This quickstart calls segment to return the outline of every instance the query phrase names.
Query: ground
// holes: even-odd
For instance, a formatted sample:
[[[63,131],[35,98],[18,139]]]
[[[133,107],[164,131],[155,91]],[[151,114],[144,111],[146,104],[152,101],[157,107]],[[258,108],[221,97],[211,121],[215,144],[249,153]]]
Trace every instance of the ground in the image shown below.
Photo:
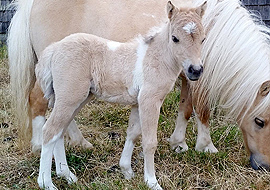
[[[186,152],[178,154],[171,149],[167,140],[173,132],[176,118],[180,92],[179,87],[176,87],[167,97],[161,110],[158,131],[158,147],[155,156],[156,175],[161,186],[166,190],[185,189],[270,189],[270,174],[262,171],[254,171],[249,165],[249,161],[245,150],[241,133],[233,120],[229,120],[225,117],[221,115],[213,115],[210,122],[211,126],[211,134],[213,142],[219,151],[217,154],[203,153],[196,152],[194,149],[196,140],[196,125],[194,117],[190,120],[186,136],[188,146],[191,148]],[[137,189],[144,190],[148,189],[143,180],[143,165],[142,148],[139,142],[137,145],[132,158],[132,165],[135,172],[135,178],[130,180],[125,180],[119,169],[118,164],[125,139],[130,107],[107,104],[106,103],[94,101],[86,106],[75,119],[86,139],[90,141],[95,147],[91,150],[84,150],[80,147],[70,147],[66,146],[68,163],[72,171],[76,174],[79,179],[77,183],[72,185],[68,185],[65,180],[56,177],[53,167],[53,180],[56,186],[60,189],[83,189],[112,190],[117,189],[122,190],[132,190]],[[19,127],[12,111],[7,59],[6,52],[6,48],[1,48],[0,61],[0,189],[38,189],[37,181],[39,164],[39,154],[32,154],[30,148],[28,141],[22,148],[21,144],[21,140],[18,136]]]

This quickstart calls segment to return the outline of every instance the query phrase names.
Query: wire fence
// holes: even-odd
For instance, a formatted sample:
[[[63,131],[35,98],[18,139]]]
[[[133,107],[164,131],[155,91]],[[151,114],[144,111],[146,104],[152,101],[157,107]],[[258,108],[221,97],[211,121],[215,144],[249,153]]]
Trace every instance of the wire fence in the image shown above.
[[[13,16],[15,12],[16,11],[9,6],[12,1],[13,0],[1,0],[0,5],[0,37],[1,43],[0,41],[0,46],[3,46],[6,42],[8,26],[9,26],[11,19]]]

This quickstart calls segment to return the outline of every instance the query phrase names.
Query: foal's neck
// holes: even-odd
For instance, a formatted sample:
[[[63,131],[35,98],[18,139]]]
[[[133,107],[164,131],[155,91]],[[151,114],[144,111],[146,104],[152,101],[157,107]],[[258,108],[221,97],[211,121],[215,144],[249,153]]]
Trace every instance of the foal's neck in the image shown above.
[[[179,76],[180,73],[182,69],[182,65],[176,61],[172,52],[172,48],[170,43],[173,43],[169,40],[171,40],[170,31],[170,23],[166,23],[154,34],[149,36],[148,34],[145,39],[145,43],[149,43],[149,48],[148,48],[154,55],[159,56],[159,64],[163,65],[168,71],[175,75]]]

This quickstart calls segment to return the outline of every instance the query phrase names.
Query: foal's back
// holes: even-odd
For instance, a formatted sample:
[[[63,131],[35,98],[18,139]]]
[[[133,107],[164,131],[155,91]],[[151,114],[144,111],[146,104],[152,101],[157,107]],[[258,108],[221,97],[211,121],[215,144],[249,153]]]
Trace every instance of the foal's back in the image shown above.
[[[73,84],[69,90],[71,94],[75,90],[76,86],[82,83],[88,83],[89,89],[97,98],[110,102],[116,102],[126,104],[136,104],[136,98],[137,94],[133,88],[133,72],[135,68],[135,64],[137,59],[137,47],[140,39],[125,43],[121,43],[105,39],[91,34],[77,33],[78,34],[73,34],[47,47],[42,54],[38,66],[41,73],[43,69],[52,72],[54,85],[64,85],[65,81],[62,80],[65,79],[69,82],[74,80],[74,86]],[[53,93],[52,87],[45,87],[45,88],[49,94]],[[45,93],[45,96],[51,96]]]

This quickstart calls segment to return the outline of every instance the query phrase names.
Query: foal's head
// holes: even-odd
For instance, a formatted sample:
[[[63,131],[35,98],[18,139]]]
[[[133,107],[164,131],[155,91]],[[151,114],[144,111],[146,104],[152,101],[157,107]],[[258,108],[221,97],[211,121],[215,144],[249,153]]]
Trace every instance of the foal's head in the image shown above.
[[[201,54],[201,50],[202,44],[205,38],[205,35],[201,20],[206,8],[206,1],[200,6],[196,8],[177,8],[169,1],[167,5],[167,11],[169,20],[170,20],[169,24],[170,30],[169,35],[169,43],[171,46],[174,57],[177,62],[182,63],[183,68],[184,72],[189,79],[193,81],[198,80],[203,71],[202,61],[200,60]]]

